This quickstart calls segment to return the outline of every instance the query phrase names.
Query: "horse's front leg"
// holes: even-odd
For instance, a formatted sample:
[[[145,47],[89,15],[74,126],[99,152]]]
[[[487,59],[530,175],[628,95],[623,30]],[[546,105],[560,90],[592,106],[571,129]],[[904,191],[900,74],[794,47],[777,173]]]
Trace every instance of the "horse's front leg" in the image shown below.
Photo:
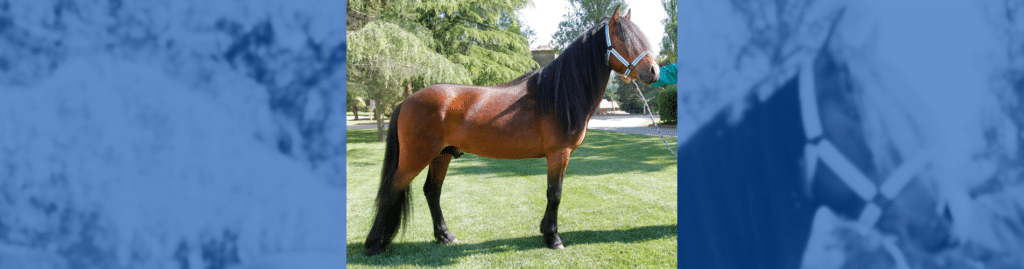
[[[571,150],[567,148],[548,155],[547,158],[548,167],[547,206],[545,214],[540,225],[540,230],[548,247],[554,249],[563,249],[564,247],[559,235],[557,227],[557,213],[562,191],[562,183]]]

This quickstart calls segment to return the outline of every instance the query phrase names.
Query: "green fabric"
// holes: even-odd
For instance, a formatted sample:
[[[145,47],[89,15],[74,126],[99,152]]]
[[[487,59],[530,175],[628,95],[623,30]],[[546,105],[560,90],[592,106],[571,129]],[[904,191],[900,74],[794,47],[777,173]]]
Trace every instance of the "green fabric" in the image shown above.
[[[671,84],[677,84],[677,65],[674,63],[669,65],[663,66],[660,69],[659,80],[651,85],[653,87]]]

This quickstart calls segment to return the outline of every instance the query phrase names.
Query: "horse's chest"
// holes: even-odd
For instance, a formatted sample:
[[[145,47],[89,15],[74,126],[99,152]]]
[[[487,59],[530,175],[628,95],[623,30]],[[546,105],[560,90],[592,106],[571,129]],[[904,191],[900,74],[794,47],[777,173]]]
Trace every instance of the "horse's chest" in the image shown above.
[[[573,140],[571,148],[574,150],[580,146],[583,142],[585,140],[586,134],[586,128],[584,128]]]

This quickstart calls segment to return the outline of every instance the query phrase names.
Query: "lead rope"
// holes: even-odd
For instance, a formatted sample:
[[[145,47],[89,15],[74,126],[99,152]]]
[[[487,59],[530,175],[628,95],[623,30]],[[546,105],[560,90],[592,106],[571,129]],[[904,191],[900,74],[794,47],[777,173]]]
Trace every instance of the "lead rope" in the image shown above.
[[[638,84],[634,81],[632,81],[643,101],[646,109],[647,109],[648,113],[647,113],[654,124],[659,135],[662,139],[665,146],[674,156],[678,157],[677,153],[673,151],[667,143],[667,141],[662,133],[661,134],[660,128],[657,124],[655,119],[653,117],[653,112],[649,106],[646,99],[640,90]]]

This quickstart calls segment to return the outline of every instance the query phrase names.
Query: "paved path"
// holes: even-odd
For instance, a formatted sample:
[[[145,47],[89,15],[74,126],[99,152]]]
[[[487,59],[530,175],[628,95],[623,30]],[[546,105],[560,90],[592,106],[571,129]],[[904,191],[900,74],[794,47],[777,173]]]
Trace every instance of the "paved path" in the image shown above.
[[[359,129],[376,129],[376,125],[374,124],[360,124],[356,125],[348,125],[347,128],[348,130]],[[387,125],[387,123],[385,123],[385,128]]]
[[[646,126],[651,124],[650,116],[644,115],[596,115],[589,121],[588,129],[611,131],[623,133],[639,134],[643,135],[658,136],[658,132],[656,128]],[[677,129],[660,127],[661,134],[667,137],[677,137]],[[360,124],[358,125],[349,125],[347,129],[376,129],[376,124]],[[659,120],[659,116],[655,115],[655,120]]]
[[[658,129],[652,126],[648,127],[652,122],[649,116],[645,115],[596,115],[589,120],[588,129],[592,129],[644,135],[658,136]],[[677,137],[677,128],[672,128],[660,127],[661,134],[667,137]],[[653,119],[657,120],[661,120],[656,114]]]

